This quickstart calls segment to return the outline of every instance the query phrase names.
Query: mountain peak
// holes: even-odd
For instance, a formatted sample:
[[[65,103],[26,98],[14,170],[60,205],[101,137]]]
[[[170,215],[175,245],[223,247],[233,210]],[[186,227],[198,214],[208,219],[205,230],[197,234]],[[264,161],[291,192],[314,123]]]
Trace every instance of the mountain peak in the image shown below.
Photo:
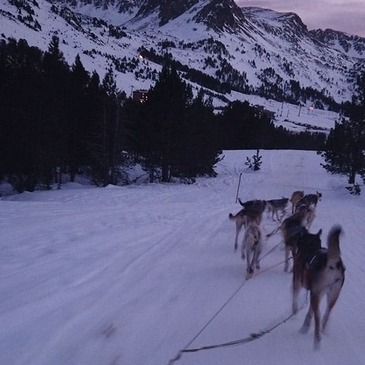
[[[170,21],[178,17],[183,14],[200,1],[198,0],[146,0],[142,5],[137,13],[136,17],[146,17],[153,13],[157,13],[159,18],[159,26],[162,26],[166,24]]]
[[[204,23],[207,27],[219,32],[224,31],[233,32],[241,28],[245,20],[244,16],[241,9],[239,8],[233,0],[211,0],[202,8],[194,18],[196,22]]]

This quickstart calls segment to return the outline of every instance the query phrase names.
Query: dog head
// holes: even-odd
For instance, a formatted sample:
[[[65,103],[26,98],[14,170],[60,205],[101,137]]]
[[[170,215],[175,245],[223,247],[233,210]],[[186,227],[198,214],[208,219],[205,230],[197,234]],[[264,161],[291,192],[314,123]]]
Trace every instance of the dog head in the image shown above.
[[[298,254],[308,254],[313,253],[321,249],[321,239],[322,229],[321,229],[315,234],[310,233],[305,229],[303,229],[300,234],[298,238],[297,244],[298,250]]]

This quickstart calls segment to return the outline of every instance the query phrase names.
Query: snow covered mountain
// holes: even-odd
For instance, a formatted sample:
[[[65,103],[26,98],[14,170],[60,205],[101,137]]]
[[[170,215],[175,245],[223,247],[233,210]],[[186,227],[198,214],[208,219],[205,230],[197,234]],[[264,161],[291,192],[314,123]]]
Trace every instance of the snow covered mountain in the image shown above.
[[[156,79],[166,53],[175,60],[181,75],[197,89],[204,87],[210,95],[223,102],[234,99],[240,99],[240,95],[253,93],[280,100],[285,96],[294,102],[312,103],[319,99],[333,98],[337,102],[349,101],[353,94],[355,77],[359,71],[365,69],[365,38],[328,30],[309,30],[295,13],[282,13],[260,8],[239,8],[233,0],[6,0],[0,0],[0,39],[26,39],[30,45],[46,50],[53,35],[60,37],[61,50],[71,65],[78,53],[86,69],[90,71],[96,70],[102,78],[109,66],[114,69],[118,87],[129,95],[132,89],[148,89]]]

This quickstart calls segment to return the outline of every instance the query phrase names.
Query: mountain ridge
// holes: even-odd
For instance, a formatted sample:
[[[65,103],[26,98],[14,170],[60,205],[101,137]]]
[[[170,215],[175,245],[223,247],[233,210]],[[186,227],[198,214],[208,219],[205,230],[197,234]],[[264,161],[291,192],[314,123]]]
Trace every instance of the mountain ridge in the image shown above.
[[[50,2],[43,0],[7,0],[0,5],[1,39],[24,38],[31,44],[45,50],[52,36],[57,35],[61,41],[61,49],[70,65],[78,53],[88,71],[95,70],[103,75],[109,67],[114,67],[118,86],[126,90],[149,87],[156,79],[162,63],[155,61],[167,54],[182,65],[181,70],[196,88],[202,86],[216,94],[221,92],[207,87],[207,83],[192,81],[187,70],[194,70],[221,83],[229,84],[232,91],[223,93],[225,98],[235,98],[233,91],[240,93],[253,93],[279,99],[284,96],[305,103],[303,96],[296,98],[298,84],[303,89],[309,88],[328,98],[332,98],[338,103],[352,99],[357,72],[365,69],[365,38],[331,30],[309,30],[296,13],[280,13],[269,9],[240,7],[232,0],[172,0],[116,0],[54,0]],[[143,53],[146,57],[141,57],[141,49],[149,51]]]

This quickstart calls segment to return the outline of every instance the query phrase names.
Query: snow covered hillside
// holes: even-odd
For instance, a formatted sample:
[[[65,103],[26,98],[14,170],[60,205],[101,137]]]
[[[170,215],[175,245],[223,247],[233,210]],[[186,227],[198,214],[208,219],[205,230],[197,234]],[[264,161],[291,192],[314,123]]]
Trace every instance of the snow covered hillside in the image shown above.
[[[96,71],[102,78],[111,66],[115,71],[118,87],[129,95],[135,89],[149,89],[161,68],[163,57],[168,53],[181,67],[181,72],[197,90],[203,87],[217,99],[234,100],[230,92],[222,91],[222,85],[242,93],[258,94],[298,99],[298,89],[311,88],[302,99],[318,99],[320,94],[323,98],[331,97],[338,103],[351,100],[357,73],[364,69],[365,49],[365,39],[338,32],[309,31],[298,15],[291,13],[282,13],[260,8],[239,8],[233,0],[210,1],[206,0],[137,1],[121,0],[117,1],[51,0],[23,1],[1,0],[0,5],[0,41],[10,38],[26,39],[29,44],[46,51],[53,35],[59,37],[62,51],[68,63],[72,65],[78,53],[87,71]],[[218,82],[220,86],[212,87],[211,78]]]
[[[74,184],[65,186],[62,190],[19,194],[0,199],[0,221],[2,236],[0,247],[0,363],[16,365],[166,365],[184,348],[198,348],[242,339],[269,329],[273,330],[250,342],[232,346],[183,354],[175,363],[179,365],[266,364],[356,365],[365,363],[363,347],[365,336],[363,261],[365,228],[362,222],[365,210],[364,195],[355,198],[346,192],[346,178],[326,173],[320,166],[321,158],[314,152],[290,151],[260,151],[263,157],[262,170],[255,172],[245,169],[244,161],[256,151],[225,151],[225,158],[217,165],[218,178],[200,179],[193,185],[165,184],[132,185],[124,187],[93,188]],[[302,189],[307,193],[323,193],[311,231],[323,230],[322,240],[325,245],[329,229],[335,224],[341,224],[344,231],[341,241],[342,256],[346,266],[346,280],[340,298],[333,311],[320,351],[312,351],[313,332],[303,335],[298,332],[305,315],[305,308],[286,321],[291,313],[291,274],[283,272],[284,252],[280,246],[265,255],[281,241],[280,233],[265,241],[261,270],[246,282],[244,277],[245,264],[233,249],[235,226],[227,217],[240,209],[236,196],[240,173],[242,178],[238,196],[243,200],[287,197],[295,190]],[[278,224],[265,215],[262,224],[265,233],[271,232]],[[307,304],[304,291],[301,297],[301,304]]]

